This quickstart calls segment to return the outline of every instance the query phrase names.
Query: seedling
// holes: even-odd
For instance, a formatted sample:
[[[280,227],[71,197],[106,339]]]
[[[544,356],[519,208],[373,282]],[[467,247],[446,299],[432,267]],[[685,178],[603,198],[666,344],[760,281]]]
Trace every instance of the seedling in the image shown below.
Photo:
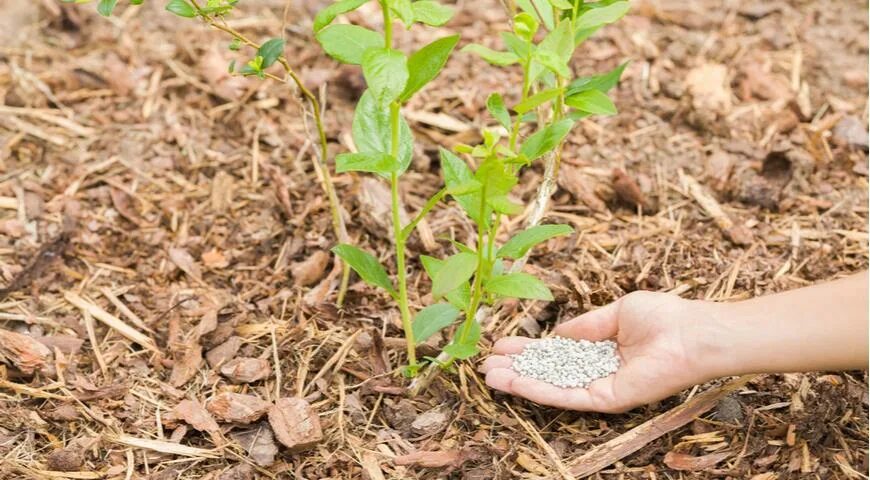
[[[385,21],[383,34],[355,25],[331,24],[337,15],[358,9],[366,0],[341,0],[324,9],[315,20],[316,37],[327,53],[340,62],[361,65],[368,87],[356,108],[352,131],[358,151],[337,156],[337,172],[356,171],[376,173],[390,181],[396,267],[395,284],[375,256],[350,245],[340,245],[334,249],[366,282],[384,289],[398,304],[407,343],[408,359],[407,374],[414,375],[419,368],[415,345],[464,316],[463,320],[436,363],[443,366],[477,355],[481,328],[474,316],[480,306],[506,297],[551,300],[553,295],[542,281],[518,270],[530,249],[538,243],[573,230],[561,225],[534,225],[497,248],[495,239],[503,216],[523,212],[524,206],[515,202],[510,195],[522,167],[551,152],[558,151],[577,118],[592,114],[612,114],[617,110],[603,92],[614,85],[622,68],[611,73],[612,83],[605,78],[578,79],[569,84],[573,76],[567,64],[577,44],[593,30],[623,15],[628,2],[611,2],[607,5],[545,4],[547,15],[539,13],[542,2],[521,4],[527,11],[514,16],[514,32],[503,35],[509,51],[497,52],[476,44],[465,47],[497,65],[521,64],[524,72],[521,99],[511,114],[500,94],[491,95],[486,108],[505,130],[507,139],[494,130],[485,130],[483,145],[459,147],[456,153],[440,149],[445,187],[436,193],[408,225],[400,224],[398,195],[400,178],[411,162],[413,137],[401,113],[401,106],[441,71],[458,40],[456,36],[439,39],[409,56],[392,48],[393,18],[401,19],[409,29],[414,22],[440,26],[450,18],[447,8],[432,1],[378,0]],[[408,302],[405,242],[417,224],[445,195],[453,198],[477,226],[477,243],[473,246],[457,244],[457,253],[443,260],[422,255],[420,260],[432,283],[432,298],[437,302],[412,315]],[[533,42],[542,21],[551,30],[538,45]],[[535,122],[539,129],[521,139],[522,123]],[[554,104],[550,115],[532,113],[548,103]],[[455,153],[470,157],[475,170]],[[434,19],[419,12],[443,12]],[[514,262],[510,270],[505,269],[505,260]]]
[[[543,241],[573,232],[568,225],[539,225],[555,185],[563,143],[577,119],[592,115],[611,115],[617,110],[606,94],[617,82],[625,65],[601,75],[574,78],[569,62],[578,45],[601,27],[622,17],[628,9],[628,1],[604,0],[588,4],[580,0],[516,0],[520,12],[513,16],[513,31],[501,33],[506,50],[498,51],[473,43],[462,50],[475,53],[496,66],[520,65],[523,75],[518,102],[509,109],[500,93],[491,94],[485,103],[497,126],[483,131],[483,144],[439,150],[445,186],[432,196],[406,226],[400,220],[399,182],[413,160],[413,135],[401,112],[402,106],[442,71],[459,40],[458,34],[441,38],[408,55],[393,48],[393,23],[400,20],[408,29],[416,25],[442,26],[452,17],[452,9],[433,0],[376,0],[384,19],[381,33],[357,25],[333,23],[338,16],[354,11],[371,0],[340,0],[323,9],[313,21],[315,37],[329,55],[340,62],[360,66],[368,87],[356,106],[352,127],[356,151],[336,156],[336,172],[364,172],[378,175],[390,183],[392,234],[397,268],[392,278],[375,256],[347,243],[331,180],[325,167],[326,141],[316,97],[304,87],[283,56],[283,41],[275,38],[259,46],[228,26],[222,19],[235,6],[235,0],[209,0],[203,7],[194,0],[171,0],[166,8],[181,17],[199,17],[208,24],[233,36],[232,50],[248,44],[257,54],[236,73],[286,81],[266,71],[278,62],[311,104],[321,143],[320,167],[333,211],[334,222],[341,244],[332,249],[366,282],[382,289],[397,302],[407,345],[406,375],[415,376],[422,365],[416,356],[416,346],[439,331],[456,325],[452,338],[432,364],[448,368],[456,361],[476,356],[482,328],[476,319],[479,308],[509,297],[551,301],[552,293],[540,279],[521,271],[531,249]],[[446,196],[458,203],[478,229],[474,246],[454,242],[456,253],[443,259],[422,255],[419,260],[431,281],[434,303],[413,314],[408,299],[406,242],[420,221]],[[527,206],[517,203],[511,194],[522,168],[544,158],[546,176],[537,194],[526,229],[499,246],[496,240],[503,217],[523,212]],[[117,0],[101,0],[98,9],[105,14],[113,9]],[[546,34],[536,42],[542,26]]]

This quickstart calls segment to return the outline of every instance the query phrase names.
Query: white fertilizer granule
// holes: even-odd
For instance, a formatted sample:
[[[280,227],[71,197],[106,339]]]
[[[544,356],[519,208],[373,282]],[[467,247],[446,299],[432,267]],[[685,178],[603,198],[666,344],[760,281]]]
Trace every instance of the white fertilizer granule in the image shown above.
[[[560,337],[552,337],[528,344],[521,353],[512,355],[512,368],[521,375],[543,381],[563,388],[586,387],[593,381],[616,372],[619,367],[619,361],[616,351],[616,343],[612,341],[591,342],[586,340],[576,340]]]

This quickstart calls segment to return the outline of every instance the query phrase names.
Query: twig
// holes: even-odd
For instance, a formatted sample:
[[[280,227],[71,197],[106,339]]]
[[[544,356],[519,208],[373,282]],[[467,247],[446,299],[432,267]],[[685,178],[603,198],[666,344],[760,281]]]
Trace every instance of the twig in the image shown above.
[[[605,443],[592,448],[576,460],[570,470],[572,474],[583,477],[591,475],[639,450],[651,442],[668,433],[687,424],[700,415],[714,407],[720,399],[742,387],[758,375],[752,374],[742,376],[722,386],[708,390],[689,401],[642,424]]]

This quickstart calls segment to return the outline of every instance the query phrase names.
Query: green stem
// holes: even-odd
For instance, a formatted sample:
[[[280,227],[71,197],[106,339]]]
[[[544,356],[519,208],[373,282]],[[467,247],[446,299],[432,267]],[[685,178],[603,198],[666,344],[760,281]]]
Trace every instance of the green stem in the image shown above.
[[[471,330],[482,295],[482,284],[486,266],[484,259],[486,226],[485,227],[486,205],[486,186],[484,182],[481,192],[481,197],[478,226],[477,267],[472,287],[470,303],[466,311],[466,317],[461,329],[459,339],[459,343],[464,345]]]
[[[444,187],[431,197],[413,220],[403,228],[402,235],[406,241],[413,231],[420,222],[437,204],[447,193],[447,187]]]
[[[389,7],[386,1],[381,1],[380,3],[382,10],[383,14],[384,32],[385,44],[385,48],[390,49],[392,48],[393,29],[392,20]]]
[[[410,310],[408,304],[408,299],[405,256],[405,246],[406,238],[401,224],[399,196],[399,175],[395,171],[391,176],[391,205],[394,240],[396,250],[397,280],[399,289],[398,294],[398,300],[403,329],[407,345],[408,359],[409,366],[413,367],[417,365],[415,342],[412,326]],[[390,104],[391,152],[394,158],[398,158],[399,134],[399,105],[396,101]]]

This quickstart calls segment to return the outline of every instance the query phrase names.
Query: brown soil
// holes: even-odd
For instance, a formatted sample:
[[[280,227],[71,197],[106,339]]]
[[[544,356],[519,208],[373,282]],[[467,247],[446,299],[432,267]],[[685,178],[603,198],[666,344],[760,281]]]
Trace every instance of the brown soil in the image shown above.
[[[545,409],[488,391],[471,363],[438,378],[423,395],[403,398],[406,380],[390,373],[403,362],[398,313],[386,296],[354,282],[343,310],[335,307],[336,272],[325,252],[334,244],[327,204],[311,166],[310,125],[293,90],[282,84],[226,77],[228,39],[200,24],[172,17],[154,0],[139,8],[121,8],[110,21],[97,16],[92,6],[13,0],[0,27],[0,239],[0,323],[23,343],[39,338],[28,359],[43,367],[27,374],[9,357],[0,379],[0,478],[49,478],[46,469],[67,469],[123,478],[254,478],[413,478],[502,479],[557,475],[590,448],[684,402],[694,391],[618,416]],[[619,116],[581,121],[569,140],[550,221],[573,224],[579,234],[547,243],[529,262],[552,285],[556,302],[512,304],[486,327],[486,345],[508,333],[536,335],[565,319],[639,289],[673,291],[685,297],[731,301],[799,287],[867,269],[867,6],[866,2],[660,1],[635,1],[631,15],[592,38],[574,59],[575,72],[592,74],[632,58],[615,96]],[[596,474],[603,478],[867,478],[867,373],[763,375],[702,416]],[[419,143],[402,199],[413,213],[440,184],[436,146],[475,142],[477,128],[487,123],[483,102],[491,90],[513,96],[520,72],[489,67],[470,55],[456,54],[443,74],[406,109]],[[326,59],[309,35],[310,13],[323,5],[269,1],[247,3],[237,27],[260,41],[285,30],[289,58],[310,85],[327,91],[326,125],[334,153],[347,149],[353,101],[363,86],[360,73]],[[336,177],[352,239],[371,251],[389,252],[382,186],[359,175]],[[460,12],[445,29],[402,32],[398,41],[406,50],[448,32],[461,32],[465,41],[492,43],[507,21],[498,1],[460,3]],[[266,416],[234,404],[236,416],[261,418],[247,427],[214,420],[203,404],[229,390],[274,402],[280,397],[305,397],[322,424],[319,441],[302,404]],[[449,253],[448,237],[466,241],[474,233],[455,205],[444,205],[427,220],[433,236],[414,236],[410,255]],[[156,353],[70,303],[69,291],[101,309],[151,337]],[[690,193],[693,178],[720,204],[731,225],[719,228]],[[201,449],[167,454],[133,445],[127,436]],[[541,178],[540,169],[523,174],[521,194],[530,199]],[[418,262],[410,266],[414,293],[429,290]],[[267,426],[270,421],[299,426],[295,434],[272,437]],[[504,228],[505,234],[522,226],[521,217]],[[363,13],[353,18],[363,24],[376,16]],[[415,293],[415,308],[427,302]]]

